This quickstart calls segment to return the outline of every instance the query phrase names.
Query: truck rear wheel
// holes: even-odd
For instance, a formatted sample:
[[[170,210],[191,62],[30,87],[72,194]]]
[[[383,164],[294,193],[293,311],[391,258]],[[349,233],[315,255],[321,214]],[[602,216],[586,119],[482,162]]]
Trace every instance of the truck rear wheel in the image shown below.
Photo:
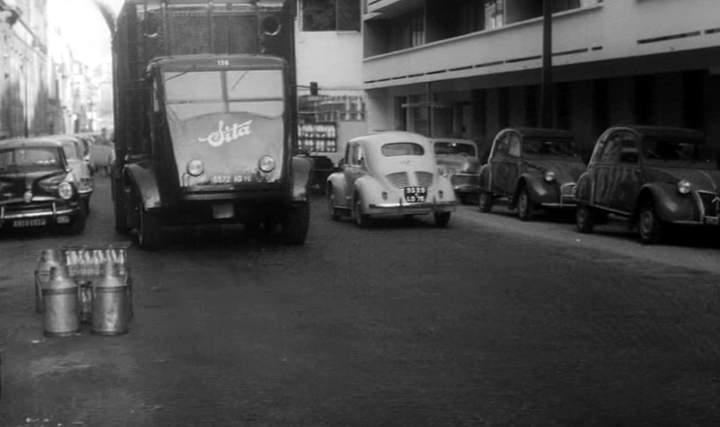
[[[282,233],[283,239],[287,244],[296,245],[304,244],[308,233],[310,216],[310,209],[308,201],[303,203],[295,204],[291,206],[282,221]]]
[[[138,245],[145,250],[155,250],[161,248],[164,244],[164,239],[161,219],[156,215],[146,210],[141,201],[138,204],[138,216],[137,239]]]

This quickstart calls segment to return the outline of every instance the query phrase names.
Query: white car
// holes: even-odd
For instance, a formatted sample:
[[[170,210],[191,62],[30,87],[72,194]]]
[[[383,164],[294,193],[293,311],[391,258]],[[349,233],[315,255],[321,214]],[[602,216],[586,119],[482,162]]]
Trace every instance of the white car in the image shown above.
[[[336,220],[344,215],[352,217],[359,227],[366,226],[371,218],[383,216],[408,216],[433,214],[436,226],[446,227],[457,204],[451,181],[439,173],[432,144],[428,138],[415,133],[394,131],[354,138],[347,143],[345,155],[341,162],[341,170],[330,175],[327,180],[328,207],[331,218]]]

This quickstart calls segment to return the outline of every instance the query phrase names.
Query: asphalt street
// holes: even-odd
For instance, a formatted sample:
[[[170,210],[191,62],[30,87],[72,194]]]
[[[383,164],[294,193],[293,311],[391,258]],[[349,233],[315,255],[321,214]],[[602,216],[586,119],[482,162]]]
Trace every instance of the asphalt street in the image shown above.
[[[242,227],[176,229],[170,231],[170,246],[153,254],[131,247],[129,257],[134,280],[135,316],[126,335],[105,338],[84,332],[69,338],[44,338],[41,314],[35,314],[32,273],[41,250],[71,244],[101,245],[129,239],[114,233],[107,180],[99,177],[88,226],[83,236],[57,236],[45,231],[0,234],[0,348],[2,352],[2,395],[0,399],[0,426],[173,426],[177,425],[334,426],[584,425],[719,425],[720,409],[720,242],[706,233],[679,233],[668,245],[642,246],[622,222],[614,221],[591,235],[576,234],[571,220],[543,218],[523,224],[501,208],[488,215],[466,205],[455,214],[448,229],[434,228],[430,219],[380,221],[367,229],[358,229],[349,221],[331,222],[321,197],[314,198],[310,233],[305,247],[286,247],[275,237],[244,233]]]

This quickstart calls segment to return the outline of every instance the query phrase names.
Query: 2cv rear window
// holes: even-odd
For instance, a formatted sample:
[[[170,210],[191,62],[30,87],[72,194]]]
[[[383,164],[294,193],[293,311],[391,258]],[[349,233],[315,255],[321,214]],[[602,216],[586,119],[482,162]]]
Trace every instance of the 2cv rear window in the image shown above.
[[[421,145],[415,143],[405,142],[399,142],[397,143],[389,143],[382,146],[381,150],[383,155],[387,157],[400,156],[407,156],[411,155],[420,156],[424,155],[425,151]]]

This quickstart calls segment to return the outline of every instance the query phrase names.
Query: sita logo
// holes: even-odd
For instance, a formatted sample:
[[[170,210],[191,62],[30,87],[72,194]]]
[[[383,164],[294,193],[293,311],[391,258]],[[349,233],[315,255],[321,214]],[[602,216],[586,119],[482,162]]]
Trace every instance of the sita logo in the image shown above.
[[[236,140],[241,137],[250,135],[251,131],[250,127],[252,120],[241,123],[236,123],[226,126],[221,119],[218,123],[218,129],[204,138],[197,138],[201,142],[206,142],[213,147],[219,147],[226,143]]]

